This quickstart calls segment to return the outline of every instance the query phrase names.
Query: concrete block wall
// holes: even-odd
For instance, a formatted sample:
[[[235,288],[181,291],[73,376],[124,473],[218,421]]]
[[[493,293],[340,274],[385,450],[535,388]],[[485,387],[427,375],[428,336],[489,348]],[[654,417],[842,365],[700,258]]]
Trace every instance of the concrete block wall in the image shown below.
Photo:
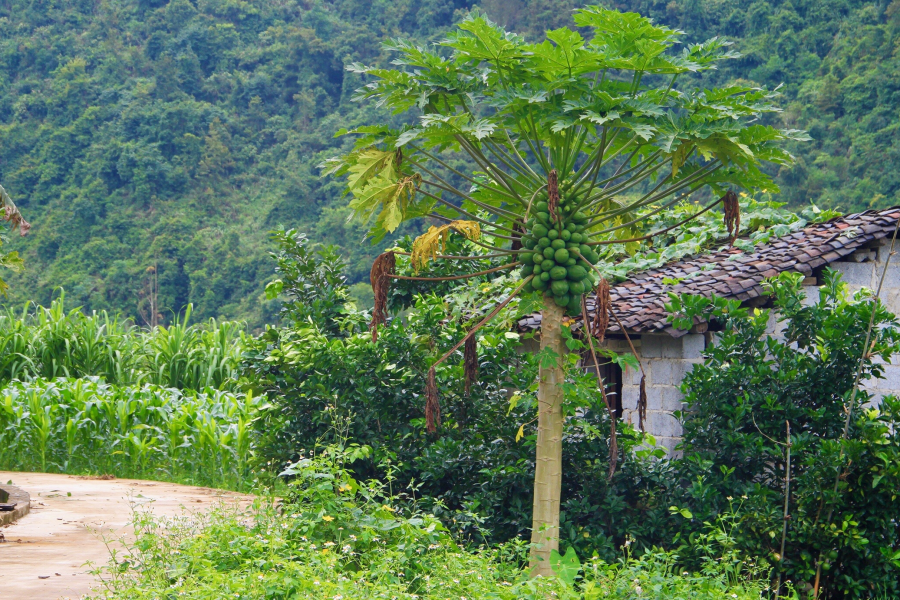
[[[685,374],[690,371],[695,363],[702,362],[701,354],[705,347],[705,338],[703,334],[690,334],[677,338],[662,334],[642,335],[635,347],[643,364],[646,377],[647,407],[646,411],[645,430],[656,438],[657,444],[665,448],[670,455],[674,453],[675,446],[681,441],[682,426],[673,413],[683,409],[682,394],[679,387]],[[637,427],[639,421],[637,410],[641,377],[640,370],[629,370],[623,377],[623,419]]]

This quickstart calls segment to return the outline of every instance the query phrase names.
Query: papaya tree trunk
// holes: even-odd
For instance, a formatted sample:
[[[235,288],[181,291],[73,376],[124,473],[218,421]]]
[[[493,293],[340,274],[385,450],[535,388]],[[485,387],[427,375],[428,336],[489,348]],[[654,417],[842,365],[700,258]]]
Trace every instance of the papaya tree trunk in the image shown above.
[[[562,472],[562,446],[563,424],[562,408],[564,371],[563,362],[565,351],[561,330],[564,310],[551,302],[547,302],[542,314],[541,351],[549,350],[556,354],[555,360],[549,365],[550,358],[543,358],[539,371],[538,403],[539,407],[534,489],[531,564],[533,576],[549,576],[553,574],[550,563],[551,552],[559,548],[559,527]]]

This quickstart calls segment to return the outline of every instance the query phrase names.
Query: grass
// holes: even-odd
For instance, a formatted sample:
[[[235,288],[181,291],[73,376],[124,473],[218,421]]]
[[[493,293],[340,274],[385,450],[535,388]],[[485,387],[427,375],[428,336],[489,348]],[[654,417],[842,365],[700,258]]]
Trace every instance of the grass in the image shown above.
[[[763,598],[764,588],[755,582],[733,581],[723,571],[694,574],[672,572],[673,556],[663,553],[649,553],[638,559],[624,557],[617,565],[591,559],[582,564],[573,556],[567,556],[557,567],[558,578],[531,579],[523,566],[528,550],[524,542],[471,551],[458,546],[437,519],[410,507],[409,498],[391,493],[390,486],[377,481],[357,482],[342,466],[368,450],[358,447],[330,448],[316,456],[302,460],[285,473],[294,479],[281,510],[272,509],[272,503],[263,498],[250,510],[221,506],[209,514],[162,520],[145,511],[135,512],[136,536],[133,542],[125,541],[126,553],[115,555],[109,566],[98,571],[104,582],[96,598],[146,600],[161,598],[207,600],[230,598],[253,599],[409,600],[557,598],[561,600],[637,599],[746,600]]]
[[[261,402],[254,397],[208,388],[198,391],[185,391],[149,384],[126,386],[111,385],[96,378],[78,379],[57,378],[53,380],[13,381],[0,391],[0,469],[74,474],[112,474],[118,477],[146,478],[245,490],[252,478],[249,463],[253,450],[251,423]]]

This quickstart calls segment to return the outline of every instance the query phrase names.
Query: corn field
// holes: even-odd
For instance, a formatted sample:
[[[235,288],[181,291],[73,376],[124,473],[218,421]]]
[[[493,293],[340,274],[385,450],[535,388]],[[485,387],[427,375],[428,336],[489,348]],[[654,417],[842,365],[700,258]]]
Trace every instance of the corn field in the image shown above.
[[[256,398],[208,388],[198,391],[182,391],[146,383],[140,386],[116,386],[105,383],[96,377],[78,379],[36,379],[27,382],[13,381],[0,391],[0,469],[78,474],[113,474],[119,477],[150,478],[236,489],[241,489],[252,479],[248,465],[253,449],[250,424],[260,404]]]
[[[48,308],[30,304],[17,311],[9,309],[0,314],[0,384],[19,379],[98,376],[108,383],[120,385],[138,385],[149,384],[180,389],[200,390],[206,388],[227,389],[234,379],[239,362],[244,333],[241,324],[211,320],[205,324],[189,324],[191,311],[189,306],[183,317],[170,326],[146,330],[112,316],[103,311],[85,315],[77,308],[66,311],[64,296],[60,296]]]

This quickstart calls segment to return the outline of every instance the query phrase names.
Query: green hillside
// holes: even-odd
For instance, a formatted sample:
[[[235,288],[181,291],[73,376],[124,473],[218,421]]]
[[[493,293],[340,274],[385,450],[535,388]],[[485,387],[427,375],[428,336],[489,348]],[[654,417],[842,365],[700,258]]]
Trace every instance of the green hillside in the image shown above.
[[[349,222],[339,182],[320,179],[316,166],[345,142],[333,138],[334,131],[371,119],[350,97],[361,81],[343,68],[352,62],[377,63],[389,60],[379,42],[396,35],[431,42],[475,4],[466,0],[251,0],[118,0],[17,0],[0,6],[0,181],[34,226],[28,239],[11,239],[5,248],[21,251],[27,271],[6,277],[12,286],[7,304],[32,299],[47,305],[57,286],[64,287],[70,304],[122,312],[142,323],[151,321],[149,306],[156,293],[163,322],[190,301],[198,318],[217,316],[246,319],[255,326],[273,318],[274,308],[266,303],[261,289],[274,272],[266,233],[277,226],[298,227],[315,240],[339,244],[349,259],[351,281],[363,280],[378,249],[364,240],[364,226]],[[815,140],[795,149],[798,165],[776,175],[785,199],[798,206],[812,200],[824,206],[857,209],[896,203],[900,179],[897,174],[900,77],[895,49],[900,25],[900,2],[817,1],[637,0],[616,3],[616,8],[640,11],[688,32],[693,40],[726,35],[744,55],[714,76],[721,80],[748,79],[774,87],[784,82],[783,119],[791,127],[809,130]],[[479,6],[493,19],[532,38],[569,21],[573,0],[486,0]]]

